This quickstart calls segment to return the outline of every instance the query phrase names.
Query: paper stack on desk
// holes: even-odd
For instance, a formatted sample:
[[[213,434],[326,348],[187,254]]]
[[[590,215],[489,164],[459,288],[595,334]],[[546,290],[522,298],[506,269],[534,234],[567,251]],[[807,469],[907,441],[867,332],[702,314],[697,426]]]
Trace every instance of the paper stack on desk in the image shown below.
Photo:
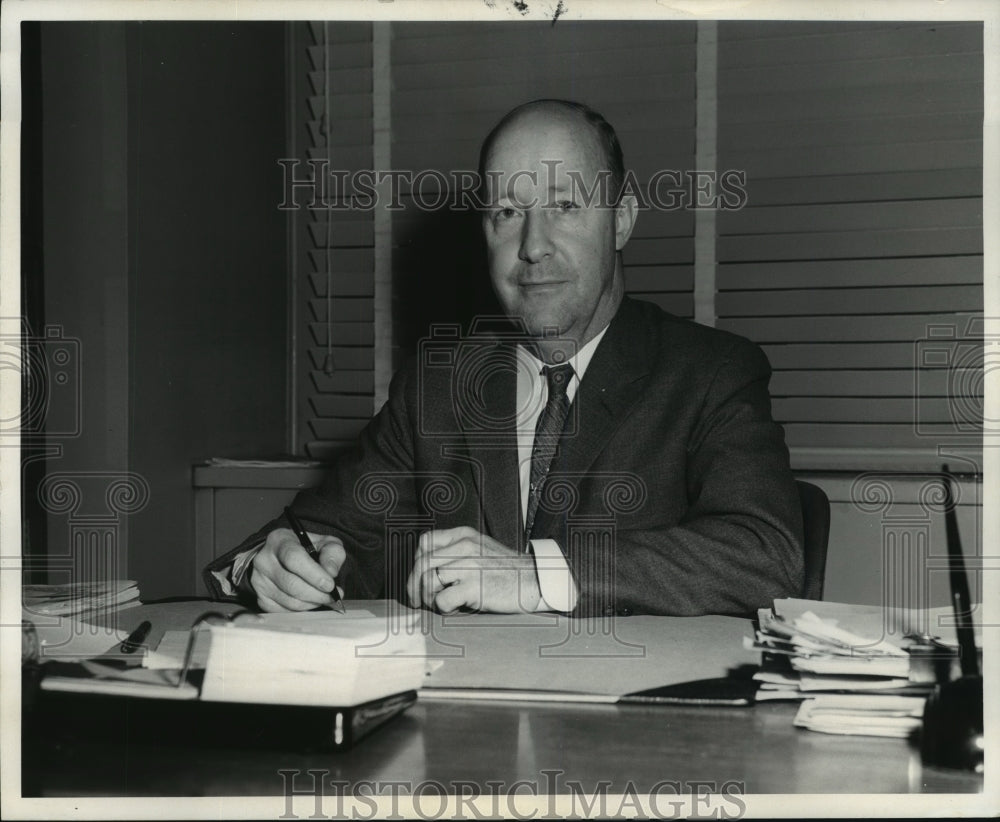
[[[805,699],[795,719],[796,725],[818,731],[831,733],[905,737],[920,725],[924,702],[934,683],[915,683],[910,679],[910,657],[902,641],[892,641],[883,637],[882,622],[877,608],[865,619],[855,619],[851,631],[840,623],[847,621],[828,615],[842,606],[799,600],[776,600],[772,609],[761,609],[758,614],[760,628],[753,646],[764,651],[762,668],[754,677],[760,682],[756,700]]]
[[[76,616],[98,612],[109,613],[139,604],[139,590],[135,580],[113,580],[50,585],[23,585],[22,590],[22,610],[24,618],[35,616]]]

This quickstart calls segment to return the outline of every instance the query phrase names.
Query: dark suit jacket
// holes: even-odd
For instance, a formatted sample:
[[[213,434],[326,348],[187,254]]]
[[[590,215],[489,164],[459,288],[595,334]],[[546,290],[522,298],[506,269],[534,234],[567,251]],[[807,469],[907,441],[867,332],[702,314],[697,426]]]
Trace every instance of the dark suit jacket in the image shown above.
[[[770,417],[769,365],[761,350],[745,339],[671,316],[652,304],[624,298],[579,387],[531,536],[555,538],[564,552],[580,593],[575,615],[600,615],[640,613],[687,615],[710,613],[748,615],[777,597],[802,595],[803,576],[802,517],[781,428]],[[429,343],[393,378],[387,403],[361,434],[356,445],[336,461],[322,486],[299,494],[293,505],[309,530],[341,536],[350,556],[338,579],[349,597],[400,596],[418,535],[428,529],[471,525],[512,548],[523,543],[514,424],[516,396],[512,340],[482,337]],[[222,568],[283,522],[279,518],[206,568],[206,581],[218,597],[223,594],[209,570]]]

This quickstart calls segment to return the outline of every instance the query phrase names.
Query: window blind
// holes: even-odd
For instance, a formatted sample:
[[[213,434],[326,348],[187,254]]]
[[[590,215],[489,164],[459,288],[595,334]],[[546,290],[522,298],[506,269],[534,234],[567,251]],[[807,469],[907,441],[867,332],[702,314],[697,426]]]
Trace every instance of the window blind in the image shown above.
[[[299,163],[294,172],[296,180],[328,178],[331,171],[348,174],[335,183],[313,189],[331,208],[308,208],[313,194],[307,186],[297,192],[293,223],[296,249],[294,288],[297,336],[294,342],[295,354],[297,449],[312,458],[328,458],[355,437],[373,413],[374,375],[374,243],[372,210],[352,208],[358,195],[350,174],[372,167],[371,23],[364,22],[318,22],[294,26],[294,87],[293,146]]]
[[[966,23],[842,23],[770,22],[720,22],[718,54],[718,167],[746,172],[747,207],[718,213],[716,325],[747,336],[763,346],[775,369],[771,384],[775,416],[784,423],[795,467],[940,467],[939,447],[980,447],[982,427],[982,120],[983,114],[982,25]]]

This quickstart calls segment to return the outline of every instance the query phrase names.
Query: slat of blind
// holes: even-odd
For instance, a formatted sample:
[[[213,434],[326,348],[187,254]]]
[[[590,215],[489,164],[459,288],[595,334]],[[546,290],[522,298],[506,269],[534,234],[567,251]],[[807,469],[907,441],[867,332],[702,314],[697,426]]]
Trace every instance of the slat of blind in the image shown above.
[[[328,332],[327,323],[309,322],[308,326],[313,339],[313,345],[326,347],[328,338],[332,336],[333,346],[372,346],[374,342],[374,332],[370,323],[358,322],[339,322],[335,321]]]
[[[310,222],[309,229],[314,248],[328,248],[327,237],[329,232],[331,241],[329,248],[361,247],[371,248],[374,241],[374,231],[370,213],[353,209],[349,212],[333,212],[332,225],[328,227],[324,211],[320,221]]]
[[[950,423],[953,418],[953,403],[947,398],[921,398],[919,404],[911,397],[901,398],[881,397],[866,403],[867,422],[888,423],[913,423],[918,417],[928,423]],[[858,401],[853,397],[826,397],[821,410],[814,401],[801,398],[774,398],[772,408],[774,417],[783,423],[822,422],[851,423],[856,421]]]
[[[373,395],[374,385],[373,375],[369,372],[355,371],[338,371],[329,375],[322,371],[312,371],[310,375],[315,391],[319,393],[332,394],[338,394]]]
[[[663,25],[640,21],[632,23],[604,23],[561,21],[558,26],[542,23],[451,23],[446,27],[436,23],[406,23],[394,25],[393,65],[405,67],[413,63],[442,60],[466,60],[471,62],[487,48],[495,52],[509,55],[514,66],[525,59],[533,59],[541,47],[557,53],[585,51],[597,55],[604,51],[649,46],[668,48],[694,42],[695,26],[689,23]]]
[[[347,297],[372,296],[374,291],[372,282],[365,272],[337,270],[335,276],[331,278],[331,292],[334,297]],[[314,272],[309,275],[312,292],[315,296],[323,297],[327,296],[327,279],[321,272]]]
[[[913,448],[927,449],[927,463],[922,466],[927,470],[934,469],[935,462],[940,469],[940,456],[937,452],[938,443],[956,441],[955,426],[948,424],[926,424],[918,434],[911,423],[891,424],[785,423],[786,441],[790,448],[815,448],[817,442],[822,442],[825,447],[835,447],[850,450],[862,448],[900,449]],[[974,426],[961,432],[971,447],[981,436],[981,422],[978,428]]]
[[[331,95],[356,93],[356,89],[368,87],[372,84],[372,71],[370,67],[361,65],[345,68],[337,68],[333,66],[328,71],[324,72],[321,65],[316,71],[309,72],[308,77],[310,88],[314,95],[325,95],[328,88]]]
[[[903,284],[911,286],[974,284],[982,282],[982,258],[977,255],[956,257],[929,257],[882,259],[857,259],[729,264],[719,267],[717,282],[720,291],[739,289],[835,288],[889,286]]]
[[[356,118],[338,117],[336,127],[330,135],[332,146],[338,146],[344,145],[351,146],[370,146],[373,119],[369,116]],[[326,136],[323,130],[322,120],[308,120],[307,125],[309,132],[310,138],[314,145],[324,145]]]
[[[352,297],[341,297],[336,300],[332,307],[332,314],[334,318],[340,318],[354,322],[372,322],[374,318],[374,300],[369,297],[360,298]],[[309,301],[311,317],[313,321],[323,322],[327,321],[328,307],[328,301],[324,299],[314,299]]]
[[[951,313],[917,315],[861,316],[720,319],[716,326],[750,338],[759,343],[797,342],[801,343],[855,341],[889,341],[914,343],[927,337],[927,328],[932,325],[952,325],[960,336],[969,318]]]
[[[500,113],[518,103],[537,97],[567,97],[576,85],[572,78],[560,81],[556,78],[541,77],[532,82],[493,81],[470,87],[443,90],[433,89],[416,89],[397,95],[393,110],[403,116],[429,116],[446,110],[466,112],[487,111]],[[589,82],[584,96],[587,102],[598,108],[608,108],[603,103],[614,102],[617,107],[630,104],[637,105],[647,101],[649,92],[641,83],[621,85],[617,77],[604,77]],[[660,95],[664,101],[688,99],[693,74],[686,77],[687,82],[678,82],[686,76],[663,74],[650,79],[665,89]],[[512,101],[509,105],[497,104]]]
[[[860,28],[839,23],[805,23],[798,32],[794,27],[772,21],[759,23],[761,35],[753,34],[754,23],[719,23],[720,42],[719,69],[760,65],[795,65],[819,61],[834,62],[904,54],[915,55],[982,52],[982,24],[952,23],[924,23],[862,24]]]
[[[737,44],[763,40],[768,41],[770,46],[780,49],[780,40],[787,38],[799,39],[804,37],[819,38],[840,37],[851,34],[868,37],[873,34],[884,34],[926,29],[929,24],[920,22],[887,20],[861,21],[848,21],[842,20],[826,23],[818,31],[816,21],[774,20],[748,20],[740,22],[739,27],[724,27],[719,34],[719,40],[734,40]],[[852,43],[840,43],[838,51],[843,51],[850,48]],[[940,26],[955,25],[947,22],[942,22],[929,25]]]
[[[348,119],[371,117],[371,100],[370,91],[360,90],[355,93],[342,93],[335,95],[335,101],[331,99],[331,108],[337,118],[344,117]],[[326,101],[323,95],[310,96],[306,99],[310,117],[317,120],[324,116],[326,112]]]
[[[797,397],[805,395],[812,397],[831,397],[844,396],[867,397],[912,397],[915,387],[919,386],[921,397],[947,397],[956,384],[966,384],[974,376],[975,368],[964,369],[969,374],[963,374],[961,369],[941,369],[905,370],[786,370],[773,372],[770,385],[773,397]],[[822,410],[822,406],[816,403],[817,413]]]
[[[372,152],[370,146],[361,146],[345,145],[337,148],[335,155],[331,157],[331,152],[324,146],[309,147],[306,152],[306,158],[320,160],[326,159],[330,161],[329,169],[334,170],[344,170],[353,171],[372,168]],[[347,189],[353,193],[357,190],[352,187]]]
[[[964,140],[919,143],[909,140],[887,145],[865,146],[837,146],[822,150],[792,148],[763,152],[749,152],[737,156],[729,153],[721,153],[721,168],[742,169],[749,179],[796,176],[805,177],[841,174],[879,173],[950,168],[970,168],[981,162],[982,142],[979,136]]]
[[[973,110],[977,100],[982,100],[983,85],[980,79],[955,82],[937,82],[915,85],[899,84],[866,88],[831,89],[819,95],[812,91],[752,95],[752,100],[746,95],[720,95],[720,135],[740,124],[769,121],[799,121],[805,119],[823,119],[835,117],[883,116],[887,114],[916,114],[928,111],[939,113],[945,111],[959,112]]]
[[[774,369],[877,369],[881,368],[896,369],[912,368],[918,361],[918,346],[911,342],[847,342],[825,343],[783,343],[764,345],[764,349]]]
[[[401,115],[393,119],[397,127],[393,142],[404,148],[414,144],[446,142],[461,147],[473,142],[477,154],[480,142],[499,118],[501,109],[469,113],[441,112],[439,116],[420,114],[405,117]],[[691,129],[694,119],[694,108],[689,101],[681,101],[668,112],[649,111],[649,119],[638,120],[630,116],[623,121],[624,125],[616,128],[621,144],[630,152],[629,146],[636,147],[655,139],[657,145],[671,146],[688,144],[688,151],[693,151],[693,140]]]
[[[966,112],[928,113],[897,115],[888,114],[874,118],[847,117],[839,119],[808,120],[785,122],[765,122],[740,125],[738,144],[733,147],[740,153],[771,148],[777,145],[785,147],[835,147],[847,144],[881,144],[897,142],[917,129],[924,140],[938,141],[964,139],[981,124],[981,114],[975,110]]]
[[[620,81],[642,76],[648,77],[665,76],[690,70],[695,48],[693,43],[678,46],[665,53],[662,44],[638,48],[626,47],[601,52],[602,61],[592,60],[588,51],[557,52],[546,49],[532,54],[530,70],[532,74],[545,76],[547,81],[566,81],[595,83],[592,93],[600,93],[599,89],[605,88],[607,60],[620,60],[620,68],[616,78]],[[468,71],[470,61],[466,59],[417,63],[408,65],[405,71],[396,72],[394,87],[396,91],[436,88],[445,91],[469,86],[481,81],[482,76],[502,79],[509,75],[511,70],[510,55],[490,49],[491,53],[475,59],[475,72]]]
[[[754,178],[751,203],[757,205],[805,203],[857,202],[957,197],[982,195],[982,168],[968,167],[862,174],[843,174],[836,176],[810,176],[810,186],[804,189],[799,178]]]
[[[363,275],[371,271],[374,255],[373,250],[369,248],[340,248],[332,257],[332,261],[336,266],[338,277],[344,277],[353,274]],[[310,264],[318,271],[323,271],[325,251],[312,249],[308,254]]]
[[[775,260],[808,260],[830,258],[926,256],[939,255],[976,254],[982,252],[982,228],[917,228],[884,231],[813,233],[723,236],[718,240],[718,258],[720,262]]]
[[[432,112],[419,111],[408,114],[394,111],[395,134],[402,140],[416,139],[436,122],[444,127],[453,126],[455,135],[462,139],[481,139],[496,122],[505,109],[544,93],[567,95],[573,90],[564,88],[548,89],[534,86],[520,89],[511,87],[506,99],[498,100],[496,106],[485,106],[479,111],[451,111],[442,99]],[[672,99],[670,106],[644,107],[641,102],[622,103],[618,99],[598,101],[589,96],[583,102],[593,105],[613,124],[622,123],[623,133],[634,133],[668,132],[694,123],[695,109],[693,101],[682,97]]]
[[[330,352],[336,368],[344,370],[366,370],[371,371],[374,367],[374,350],[372,346],[362,347],[338,347],[334,346]],[[313,347],[308,350],[308,356],[312,370],[323,370],[327,349]]]
[[[758,207],[751,206],[740,210],[721,212],[718,218],[720,234],[725,235],[806,232],[831,232],[956,227],[980,227],[982,223],[982,200],[977,197],[956,199],[938,199],[914,201],[828,204]]]
[[[802,62],[791,72],[786,65],[756,67],[743,66],[719,72],[729,94],[768,92],[854,88],[877,85],[946,82],[961,82],[980,69],[981,57],[975,50],[965,54],[894,55],[851,60],[839,59],[834,62],[835,70],[831,71],[831,64],[827,62]]]
[[[718,294],[716,304],[719,317],[775,317],[785,315],[827,315],[905,313],[929,313],[946,304],[957,310],[975,311],[982,305],[983,297],[981,284],[965,286],[944,285],[853,289],[818,289],[787,291],[734,291]]]

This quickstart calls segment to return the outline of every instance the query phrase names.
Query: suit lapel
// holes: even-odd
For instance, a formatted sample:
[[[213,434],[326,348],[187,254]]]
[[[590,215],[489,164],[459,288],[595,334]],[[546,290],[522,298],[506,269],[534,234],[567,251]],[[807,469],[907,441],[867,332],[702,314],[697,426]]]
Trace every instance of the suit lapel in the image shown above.
[[[576,487],[579,483],[579,476],[587,472],[604,449],[612,435],[644,393],[646,378],[650,370],[642,315],[633,302],[626,297],[593,356],[571,406],[570,415],[552,470],[565,476]],[[554,520],[562,520],[561,516],[550,514],[540,507],[533,532],[536,537],[546,535]]]
[[[481,501],[485,531],[506,546],[517,549],[522,541],[516,424],[516,358],[512,345],[497,344],[476,366],[463,373],[474,373],[479,379],[470,379],[461,389],[467,406],[476,408],[475,415],[461,414],[472,471]]]

